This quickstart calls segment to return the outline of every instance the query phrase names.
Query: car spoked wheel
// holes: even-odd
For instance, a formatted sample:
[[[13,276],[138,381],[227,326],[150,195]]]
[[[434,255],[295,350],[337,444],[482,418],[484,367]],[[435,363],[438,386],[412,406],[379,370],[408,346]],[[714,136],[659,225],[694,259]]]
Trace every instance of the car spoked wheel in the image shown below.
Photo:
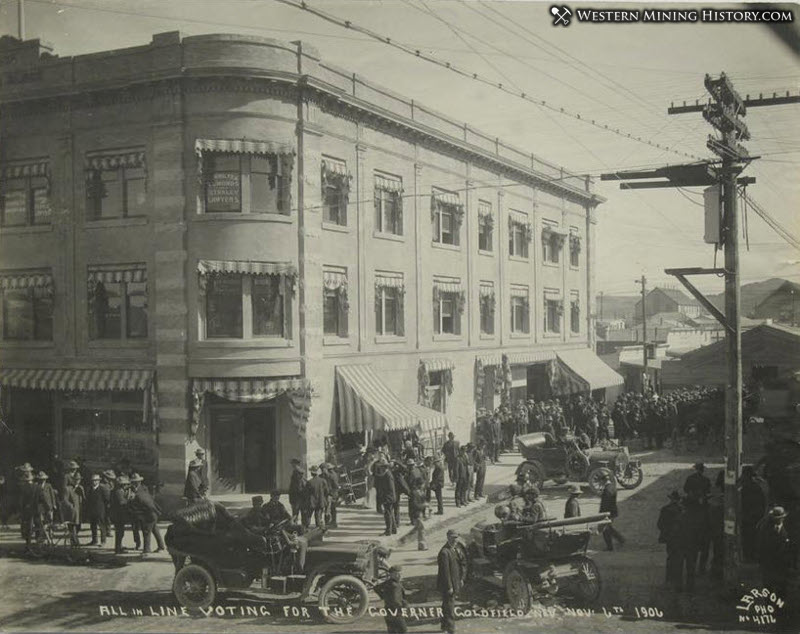
[[[625,489],[633,489],[639,486],[643,480],[643,472],[641,467],[629,464],[622,468],[618,468],[616,475],[617,482]]]
[[[577,580],[574,585],[575,597],[588,603],[593,603],[599,598],[602,586],[599,571],[594,561],[586,557],[582,557],[576,563],[578,570]]]
[[[180,604],[189,608],[206,608],[213,604],[216,594],[216,584],[212,574],[206,568],[193,564],[182,567],[176,574],[173,584],[173,593]]]
[[[589,458],[581,452],[576,450],[571,452],[566,459],[566,471],[570,479],[577,481],[583,480],[589,470],[590,464]]]
[[[331,623],[342,624],[352,623],[364,615],[367,610],[369,601],[368,592],[364,583],[358,578],[348,575],[340,575],[330,579],[325,583],[320,591],[318,604],[326,621]]]
[[[599,467],[591,471],[587,477],[587,481],[592,492],[596,495],[601,495],[607,479],[613,477],[612,471],[605,467]]]
[[[506,594],[511,608],[518,611],[529,612],[532,606],[533,594],[531,586],[527,578],[518,570],[514,569],[509,572],[506,576],[505,584]]]

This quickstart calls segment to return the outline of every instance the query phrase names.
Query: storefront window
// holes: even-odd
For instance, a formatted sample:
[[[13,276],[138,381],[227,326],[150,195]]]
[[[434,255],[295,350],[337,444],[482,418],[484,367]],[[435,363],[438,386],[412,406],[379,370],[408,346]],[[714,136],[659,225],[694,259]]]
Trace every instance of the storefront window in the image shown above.
[[[288,205],[287,178],[280,175],[280,161],[277,155],[252,155],[216,152],[205,152],[202,159],[202,195],[205,213],[250,213],[254,214],[273,213],[289,213]],[[288,176],[289,165],[284,166]]]
[[[48,178],[41,176],[27,176],[18,178],[10,178],[0,181],[0,218],[3,226],[18,226],[46,224],[51,223],[51,210],[49,198]]]
[[[48,292],[44,292],[40,289],[26,288],[28,289],[7,289],[0,292],[0,299],[2,303],[2,339],[7,340],[34,340],[51,341],[53,336],[53,296]]]
[[[205,330],[206,338],[226,338],[247,339],[257,337],[286,337],[287,328],[285,317],[287,310],[286,285],[284,276],[274,275],[245,275],[232,273],[208,276],[205,292]],[[248,319],[242,319],[246,315]]]
[[[139,339],[148,337],[147,290],[146,283],[128,281],[122,282],[98,281],[89,296],[89,335],[91,340],[114,339]]]
[[[113,169],[91,169],[87,175],[87,197],[88,215],[90,220],[98,220],[112,218],[134,217],[145,215],[146,211],[146,174],[144,169],[140,167],[124,167],[120,166]]]
[[[211,338],[242,338],[242,283],[243,277],[239,275],[218,275],[209,278],[206,299],[206,337]]]

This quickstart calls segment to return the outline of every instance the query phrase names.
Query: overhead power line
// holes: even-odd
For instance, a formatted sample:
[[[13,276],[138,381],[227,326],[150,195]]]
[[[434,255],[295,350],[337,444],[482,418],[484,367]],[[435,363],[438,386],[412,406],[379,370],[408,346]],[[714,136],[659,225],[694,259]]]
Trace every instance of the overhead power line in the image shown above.
[[[349,20],[343,20],[333,15],[310,6],[302,0],[298,3],[291,0],[275,0],[275,1],[310,13],[339,26],[366,35],[391,47],[404,52],[424,61],[428,62],[461,76],[491,87],[504,93],[571,118],[596,128],[651,147],[685,157],[702,160],[700,156],[682,151],[670,146],[657,143],[609,125],[598,122],[594,119],[588,119],[579,113],[570,111],[562,107],[532,97],[528,93],[513,89],[487,78],[480,74],[469,71],[448,61],[437,58],[409,45],[380,34],[356,24]]]
[[[800,239],[794,235],[769,213],[757,202],[744,191],[742,193],[743,197],[754,211],[783,239],[796,249],[800,250]]]

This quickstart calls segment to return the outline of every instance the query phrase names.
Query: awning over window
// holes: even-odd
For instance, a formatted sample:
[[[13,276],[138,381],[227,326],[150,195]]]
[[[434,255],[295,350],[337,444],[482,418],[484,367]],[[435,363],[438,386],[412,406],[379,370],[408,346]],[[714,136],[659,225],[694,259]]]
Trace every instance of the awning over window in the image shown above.
[[[509,216],[509,221],[520,224],[527,225],[529,221],[528,215],[521,212],[515,211],[510,211]]]
[[[419,405],[402,402],[397,396],[378,376],[373,366],[369,364],[336,366],[336,386],[337,392],[340,430],[344,433],[372,430],[392,430],[415,429],[432,430],[447,428],[447,420],[444,414]]]
[[[376,286],[388,288],[404,288],[404,277],[400,274],[376,274],[375,281]]]
[[[93,267],[89,267],[88,274],[88,282],[96,284],[101,282],[106,283],[115,283],[126,282],[130,283],[147,281],[147,272],[145,264],[134,264],[132,265],[108,265]]]
[[[455,280],[435,279],[433,283],[434,288],[438,290],[441,293],[460,293],[464,292],[464,288],[459,280]]]
[[[140,168],[145,166],[145,152],[144,148],[137,148],[126,150],[119,150],[112,152],[106,152],[90,153],[85,156],[85,168],[88,170],[114,170],[121,167],[134,168]]]
[[[403,189],[401,180],[388,177],[376,174],[375,176],[374,187],[380,190],[396,193],[402,193]]]
[[[463,206],[457,193],[446,192],[436,191],[433,194],[435,201],[442,204],[454,206]]]
[[[46,159],[32,159],[23,161],[16,161],[2,164],[0,167],[0,179],[3,180],[15,178],[34,177],[47,177],[49,173],[49,161]]]
[[[324,171],[328,172],[344,177],[348,176],[346,165],[344,162],[330,159],[323,159],[322,164]]]
[[[476,362],[480,363],[483,366],[497,366],[501,365],[502,361],[502,353],[490,353],[492,354],[476,355]]]
[[[623,377],[606,364],[591,350],[587,348],[565,351],[557,351],[558,358],[569,370],[578,376],[593,390],[622,385],[624,382]]]
[[[199,157],[204,152],[217,152],[247,154],[264,155],[292,155],[296,153],[293,142],[267,141],[262,141],[238,139],[197,139],[195,143],[195,152]]]
[[[451,370],[455,369],[455,363],[451,359],[441,358],[429,358],[427,359],[423,359],[419,362],[424,365],[427,372],[434,372],[446,370]]]
[[[546,362],[556,359],[556,352],[552,350],[531,350],[529,351],[508,353],[508,360],[510,365],[527,365]]]
[[[494,284],[487,284],[481,283],[479,289],[479,293],[480,297],[490,297],[494,295]]]
[[[52,390],[101,391],[114,390],[146,390],[153,381],[153,371],[149,370],[84,369],[7,369],[0,370],[0,382],[3,386],[29,389]]]
[[[242,403],[259,403],[269,401],[283,395],[288,395],[293,424],[304,435],[311,405],[312,388],[309,381],[304,378],[280,378],[244,377],[242,378],[196,378],[192,380],[192,390],[195,420],[199,421],[200,413],[203,407],[206,394],[212,394],[226,400]]]
[[[39,272],[15,272],[13,273],[0,273],[0,290],[9,290],[35,288],[40,289],[53,289],[53,279],[51,273]]]
[[[295,265],[290,262],[261,262],[228,260],[230,261],[206,260],[198,260],[197,271],[202,275],[225,274],[268,275],[296,276],[297,272]]]
[[[528,298],[529,294],[529,291],[527,287],[511,286],[509,290],[511,297],[515,297]]]
[[[346,272],[328,270],[323,272],[323,287],[330,290],[335,290],[347,286],[347,276]]]

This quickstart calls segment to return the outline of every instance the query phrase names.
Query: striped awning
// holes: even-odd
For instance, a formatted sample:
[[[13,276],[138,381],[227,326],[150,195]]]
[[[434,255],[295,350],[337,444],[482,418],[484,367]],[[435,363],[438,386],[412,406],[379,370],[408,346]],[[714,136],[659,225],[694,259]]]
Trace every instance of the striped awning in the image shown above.
[[[323,287],[330,290],[336,290],[342,287],[347,287],[347,272],[341,271],[325,270],[327,271],[323,271]]]
[[[118,283],[125,282],[130,283],[147,281],[147,272],[145,264],[130,264],[128,265],[107,265],[95,267],[93,266],[88,268],[88,283]]]
[[[528,224],[529,220],[528,215],[522,212],[511,210],[509,213],[509,218],[511,222],[522,224]]]
[[[560,361],[588,384],[591,390],[623,385],[624,381],[622,376],[615,371],[598,357],[591,349],[584,348],[574,350],[558,351],[557,355]]]
[[[511,286],[509,290],[510,297],[517,297],[528,298],[529,294],[529,291],[527,287]]]
[[[112,152],[92,153],[88,153],[85,158],[85,168],[88,170],[113,170],[121,167],[134,168],[140,168],[145,166],[145,152],[144,148],[134,148],[136,149],[120,150]]]
[[[464,292],[464,288],[460,281],[456,279],[452,280],[438,279],[434,279],[433,284],[434,288],[443,293],[459,293]]]
[[[378,376],[373,366],[369,364],[363,365],[345,365],[336,367],[336,383],[339,417],[339,427],[342,433],[357,432],[368,430],[392,430],[415,429],[433,430],[447,428],[447,420],[444,414],[420,405],[402,402],[397,396]]]
[[[44,289],[47,288],[52,289],[53,285],[53,280],[52,275],[48,272],[0,272],[0,290],[10,290],[34,288]]]
[[[479,289],[479,293],[480,297],[489,297],[494,295],[494,284],[489,284],[481,283]]]
[[[396,193],[403,193],[402,180],[395,178],[391,178],[381,175],[376,174],[375,176],[374,185],[375,189]]]
[[[349,176],[348,175],[346,164],[343,162],[330,159],[322,159],[322,166],[324,171],[330,173],[345,177]]]
[[[263,262],[228,260],[224,261],[214,260],[199,260],[197,266],[198,272],[202,275],[225,274],[264,275],[277,275],[292,276],[296,275],[297,270],[294,264],[290,262]]]
[[[451,359],[441,358],[429,358],[425,359],[421,359],[420,363],[425,366],[426,372],[434,372],[446,370],[451,370],[455,369],[455,363]]]
[[[149,387],[153,379],[153,371],[149,370],[87,369],[13,369],[7,368],[0,371],[0,382],[3,386],[29,389],[52,390],[101,391],[116,390],[144,390]]]
[[[375,279],[375,285],[379,287],[390,288],[404,288],[404,278],[402,274],[376,274]]]
[[[197,139],[195,142],[195,152],[199,157],[204,152],[217,152],[262,155],[291,155],[295,154],[295,148],[293,142],[283,141],[262,141],[238,139]]]
[[[31,160],[17,161],[3,163],[0,167],[0,179],[4,180],[14,178],[35,177],[47,177],[49,173],[49,159],[29,159]]]
[[[530,351],[516,352],[512,352],[507,354],[510,365],[526,365],[545,362],[553,360],[556,358],[556,353],[552,350],[528,350]]]
[[[458,194],[449,192],[435,191],[433,194],[435,201],[442,204],[453,206],[463,206],[458,195]]]
[[[483,366],[497,366],[501,365],[502,361],[502,353],[489,353],[491,354],[476,355],[476,362],[480,363]]]

